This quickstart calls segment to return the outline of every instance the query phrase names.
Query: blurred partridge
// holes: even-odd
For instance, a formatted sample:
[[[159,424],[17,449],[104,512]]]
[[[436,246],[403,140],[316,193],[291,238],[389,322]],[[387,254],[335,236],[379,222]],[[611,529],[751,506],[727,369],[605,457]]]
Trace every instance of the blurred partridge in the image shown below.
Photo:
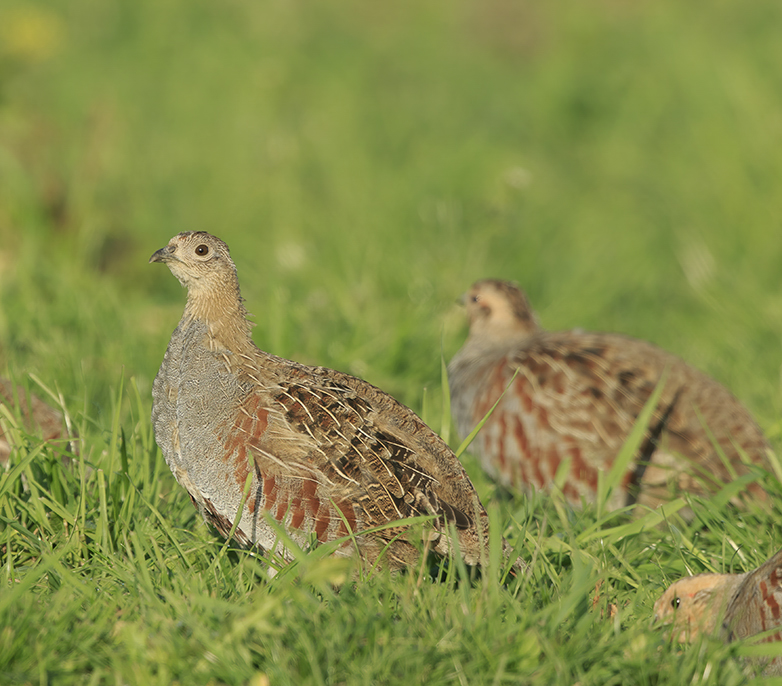
[[[506,487],[534,490],[550,490],[558,468],[565,458],[570,460],[570,472],[563,491],[573,505],[595,499],[599,472],[609,470],[643,407],[666,371],[663,391],[637,455],[608,503],[612,509],[637,502],[653,507],[685,491],[700,494],[715,491],[732,479],[731,470],[740,476],[749,470],[740,456],[768,469],[768,441],[746,409],[723,386],[678,358],[649,343],[617,334],[574,331],[550,332],[541,329],[524,293],[512,282],[485,280],[475,283],[464,298],[470,323],[468,339],[448,367],[453,412],[460,435],[466,437],[502,395],[498,405],[472,443],[486,471]],[[746,488],[755,497],[766,498],[761,486],[753,482]],[[731,467],[725,465],[720,450]]]
[[[654,608],[654,621],[671,627],[673,639],[682,642],[692,642],[701,634],[718,635],[727,642],[746,638],[768,631],[773,632],[763,638],[761,642],[782,641],[782,550],[755,570],[744,574],[703,574],[682,579],[671,585],[656,602]],[[765,675],[782,674],[782,656],[764,662]]]
[[[14,386],[10,380],[0,378],[0,405],[6,405],[14,415],[17,399],[25,430],[31,433],[39,433],[45,441],[54,443],[62,448],[66,448],[69,439],[63,414],[50,406],[33,394],[28,394],[21,385]],[[12,449],[11,438],[5,435],[0,426],[0,466],[7,463]]]
[[[446,556],[457,546],[467,564],[478,564],[488,547],[488,519],[471,482],[452,451],[414,413],[377,388],[357,378],[327,368],[306,366],[263,352],[254,345],[233,261],[226,243],[205,232],[185,232],[174,237],[167,246],[151,255],[150,262],[164,262],[189,292],[183,316],[173,335],[154,383],[152,418],[156,439],[171,470],[206,520],[227,536],[235,522],[248,475],[252,483],[233,536],[241,545],[271,549],[290,560],[290,552],[280,545],[270,519],[279,524],[297,544],[324,543],[356,534],[336,551],[343,557],[357,552],[364,565],[371,566],[378,562],[394,571],[417,560],[420,546],[408,539],[410,524],[402,521],[380,531],[367,530],[418,515],[434,516],[426,533],[429,549]]]

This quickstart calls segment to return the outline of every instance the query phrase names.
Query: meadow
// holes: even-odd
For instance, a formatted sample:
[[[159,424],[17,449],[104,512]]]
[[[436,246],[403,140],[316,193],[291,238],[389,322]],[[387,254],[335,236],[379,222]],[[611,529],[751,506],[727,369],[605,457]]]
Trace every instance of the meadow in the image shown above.
[[[390,3],[277,0],[68,0],[4,0],[0,5],[0,371],[67,412],[80,436],[79,459],[66,466],[48,445],[18,429],[18,412],[0,409],[0,421],[21,443],[0,480],[0,678],[3,684],[579,684],[748,684],[741,657],[748,647],[707,640],[681,648],[651,624],[653,602],[674,578],[701,571],[749,571],[782,547],[778,516],[782,487],[774,474],[765,479],[772,507],[731,508],[724,493],[691,502],[695,521],[651,513],[639,520],[592,505],[574,512],[555,497],[508,495],[485,478],[468,451],[461,457],[495,523],[530,564],[529,574],[503,582],[497,559],[478,577],[454,563],[433,580],[429,568],[351,582],[349,563],[310,552],[271,579],[262,558],[227,544],[203,523],[159,454],[150,423],[151,385],[186,296],[168,270],[146,260],[180,230],[209,230],[232,248],[258,346],[277,355],[350,372],[379,386],[415,410],[455,448],[458,444],[443,399],[442,366],[465,340],[466,322],[456,300],[478,277],[512,278],[526,289],[545,327],[618,331],[658,343],[721,381],[749,407],[778,450],[782,444],[782,283],[782,51],[779,2],[570,0],[553,3],[506,0],[400,0]]]

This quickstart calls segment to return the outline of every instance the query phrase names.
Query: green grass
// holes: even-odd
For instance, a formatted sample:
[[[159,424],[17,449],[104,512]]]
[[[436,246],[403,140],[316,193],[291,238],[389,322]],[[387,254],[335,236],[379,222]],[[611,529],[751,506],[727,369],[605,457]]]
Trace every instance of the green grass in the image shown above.
[[[463,460],[498,524],[532,564],[530,575],[502,586],[497,565],[471,581],[455,565],[437,582],[418,571],[335,586],[350,573],[343,563],[310,554],[270,580],[263,560],[225,546],[200,520],[156,449],[149,421],[151,384],[185,297],[169,271],[146,260],[180,230],[209,229],[231,245],[259,345],[273,353],[358,374],[393,394],[459,443],[442,418],[441,363],[460,347],[466,329],[455,300],[477,277],[513,278],[527,290],[546,327],[616,330],[654,341],[721,380],[747,404],[779,448],[780,407],[782,157],[779,153],[782,78],[778,34],[780,3],[608,2],[513,3],[506,0],[363,2],[71,0],[67,3],[8,0],[0,4],[0,367],[42,396],[59,394],[82,438],[81,460],[66,468],[36,437],[26,437],[0,481],[0,682],[15,684],[504,684],[739,684],[743,679],[735,648],[708,643],[681,650],[650,626],[652,603],[668,582],[686,573],[752,569],[780,547],[777,506],[782,488],[769,476],[773,512],[731,510],[721,496],[691,504],[698,518],[689,526],[675,517],[658,527],[592,507],[575,513],[553,497],[509,498],[484,478],[468,453]],[[600,616],[610,601],[620,608],[614,620]]]

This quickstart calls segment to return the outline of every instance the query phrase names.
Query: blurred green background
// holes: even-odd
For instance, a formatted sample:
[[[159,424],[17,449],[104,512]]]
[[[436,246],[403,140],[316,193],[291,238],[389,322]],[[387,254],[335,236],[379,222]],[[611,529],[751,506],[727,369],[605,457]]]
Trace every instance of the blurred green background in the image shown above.
[[[563,0],[553,3],[505,0],[402,0],[390,3],[271,0],[70,0],[66,3],[2,1],[0,17],[0,345],[10,372],[34,371],[99,420],[121,375],[134,376],[146,395],[186,296],[169,272],[146,259],[180,230],[208,230],[224,239],[233,251],[258,344],[270,352],[359,374],[420,411],[424,389],[440,387],[440,350],[449,358],[463,341],[465,326],[455,300],[477,277],[510,277],[526,288],[546,327],[617,330],[657,342],[728,384],[773,435],[780,409],[782,151],[782,6],[777,2],[643,2]]]
[[[720,496],[696,503],[697,521],[641,530],[589,508],[573,512],[546,495],[501,499],[469,458],[465,462],[479,492],[531,566],[529,574],[505,588],[492,568],[477,583],[421,583],[414,572],[331,588],[342,568],[313,554],[269,582],[265,566],[248,553],[228,552],[204,525],[154,447],[149,419],[151,384],[186,297],[167,269],[146,260],[180,230],[210,230],[230,244],[259,345],[272,353],[357,374],[397,396],[440,430],[441,354],[448,360],[463,342],[467,327],[456,300],[478,277],[514,278],[528,291],[545,327],[618,331],[653,341],[713,375],[745,402],[779,449],[782,346],[782,50],[780,1],[608,0],[397,0],[393,2],[298,0],[0,0],[0,373],[23,379],[31,371],[49,388],[59,389],[81,437],[81,459],[67,469],[53,451],[28,440],[0,478],[0,679],[10,683],[309,684],[344,683],[745,684],[731,645],[683,650],[649,627],[654,600],[670,581],[688,572],[750,570],[779,548],[778,511],[735,511]],[[780,485],[768,477],[770,498],[778,502]]]

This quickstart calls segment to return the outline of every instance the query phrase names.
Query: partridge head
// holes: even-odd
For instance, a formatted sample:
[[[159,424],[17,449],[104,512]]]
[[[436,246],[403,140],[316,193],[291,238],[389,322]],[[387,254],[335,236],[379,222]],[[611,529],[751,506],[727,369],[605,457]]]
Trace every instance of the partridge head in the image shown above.
[[[460,436],[467,436],[499,399],[499,403],[472,443],[485,470],[506,487],[527,490],[550,490],[558,469],[566,459],[571,466],[563,491],[572,504],[595,500],[599,472],[609,470],[649,397],[665,374],[663,391],[639,451],[608,505],[616,508],[636,502],[653,507],[684,492],[713,493],[736,475],[750,471],[744,460],[768,468],[768,441],[749,413],[728,390],[681,359],[649,343],[617,334],[574,331],[550,332],[541,328],[525,294],[513,283],[496,280],[477,281],[464,298],[470,326],[467,340],[448,366],[453,411]],[[756,498],[766,497],[760,486],[753,482],[746,489]]]
[[[478,564],[487,552],[489,520],[470,481],[452,451],[414,413],[377,388],[357,378],[330,369],[302,365],[261,351],[252,341],[235,269],[226,243],[205,232],[185,232],[176,236],[149,261],[165,263],[188,290],[187,304],[154,383],[152,418],[156,439],[172,471],[206,519],[226,537],[235,524],[234,536],[243,545],[260,547],[290,558],[290,551],[278,542],[274,526],[281,526],[298,545],[342,540],[336,555],[357,555],[364,565],[398,569],[418,559],[420,546],[411,537],[410,516],[427,515],[431,520],[426,538],[430,550],[445,556],[457,547],[468,564]],[[243,490],[249,482],[249,495],[243,502]]]
[[[703,574],[682,579],[671,585],[656,602],[654,608],[654,622],[670,627],[673,639],[682,642],[692,642],[701,634],[712,635],[728,642],[763,634],[762,642],[774,642],[782,640],[782,551],[779,551],[761,566],[751,572],[740,574]],[[782,674],[782,658],[777,657],[759,661],[766,675]]]
[[[701,574],[679,580],[672,584],[654,604],[654,622],[671,627],[672,635],[678,642],[692,642],[701,634],[709,635],[715,634],[728,604],[735,596],[746,574]]]
[[[525,340],[542,330],[526,294],[512,282],[495,280],[477,281],[462,298],[469,322],[469,339],[480,345],[497,345],[501,343],[506,345],[515,341]]]

